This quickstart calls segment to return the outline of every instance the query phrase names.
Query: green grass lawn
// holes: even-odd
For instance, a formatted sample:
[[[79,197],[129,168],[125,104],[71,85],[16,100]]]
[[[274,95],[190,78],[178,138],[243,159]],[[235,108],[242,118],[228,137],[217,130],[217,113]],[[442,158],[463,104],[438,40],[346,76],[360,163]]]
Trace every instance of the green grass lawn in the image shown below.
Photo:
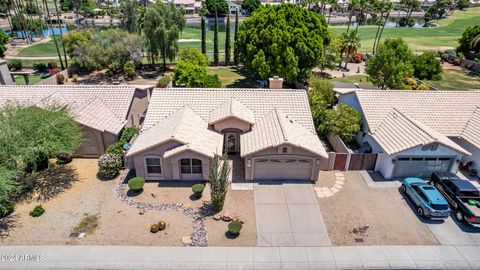
[[[396,38],[401,37],[409,44],[412,49],[417,51],[432,50],[441,47],[455,47],[458,45],[457,41],[465,29],[469,26],[480,25],[480,7],[472,8],[463,11],[455,11],[453,15],[446,19],[438,21],[439,26],[431,28],[415,28],[393,27],[386,27],[382,36],[382,40],[389,38]],[[361,51],[372,51],[373,43],[376,32],[376,26],[363,26],[358,29],[361,40]],[[331,27],[340,33],[346,31],[346,26]]]
[[[30,75],[29,78],[29,85],[32,85],[37,83],[43,80],[40,75]],[[25,81],[23,76],[15,76],[15,80],[18,86],[19,85],[26,85]]]
[[[330,80],[333,84],[338,83],[351,83],[349,84],[357,83],[359,84],[361,88],[372,88],[373,86],[373,84],[367,80],[368,76],[366,75],[353,75],[351,76],[350,76],[334,78]]]
[[[181,39],[194,39],[198,41],[179,42],[179,48],[189,47],[193,47],[201,49],[201,29],[197,28],[185,27],[183,31],[180,36]],[[214,39],[214,32],[210,31],[206,33],[206,39],[207,51],[213,53]],[[226,32],[219,32],[218,36],[219,42],[219,52],[224,52],[225,50]],[[233,54],[234,37],[234,33],[232,32],[230,33],[231,39],[231,51]]]
[[[438,81],[428,81],[426,82],[441,90],[453,90],[474,89],[480,89],[480,78],[469,75],[465,69],[459,70],[448,69],[444,69],[444,74],[443,72],[442,80]]]
[[[218,75],[223,87],[232,88],[251,88],[255,87],[255,81],[252,77],[252,74],[244,68],[226,67],[208,67],[208,73],[213,75],[216,74]]]
[[[50,56],[54,57],[57,56],[57,53],[55,44],[53,40],[53,39],[47,42],[39,43],[38,43],[28,47],[26,47],[20,50],[18,56],[27,57],[35,57],[37,56],[42,57],[46,57]],[[61,43],[59,39],[57,39],[58,44],[60,50],[63,56],[63,48]]]

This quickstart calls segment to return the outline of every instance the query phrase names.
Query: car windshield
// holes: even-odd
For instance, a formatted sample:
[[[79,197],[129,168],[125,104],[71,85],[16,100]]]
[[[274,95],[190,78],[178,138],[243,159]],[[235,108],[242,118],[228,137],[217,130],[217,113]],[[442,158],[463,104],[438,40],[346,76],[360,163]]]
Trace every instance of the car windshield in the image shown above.
[[[435,210],[448,210],[449,208],[450,207],[446,204],[431,204],[431,207]]]

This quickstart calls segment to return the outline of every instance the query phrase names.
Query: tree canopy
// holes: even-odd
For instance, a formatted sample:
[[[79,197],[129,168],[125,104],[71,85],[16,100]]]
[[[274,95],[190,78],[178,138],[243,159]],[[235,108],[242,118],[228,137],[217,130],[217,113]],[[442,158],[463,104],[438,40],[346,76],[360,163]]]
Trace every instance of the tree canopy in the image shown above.
[[[404,89],[404,84],[403,79],[407,77],[411,77],[414,73],[413,63],[412,65],[413,54],[403,39],[399,38],[397,39],[386,39],[384,43],[380,44],[379,48],[375,55],[367,60],[366,67],[367,74],[369,75],[369,80],[375,85],[384,89],[388,88],[397,89]]]
[[[183,9],[176,9],[174,3],[166,4],[158,0],[155,4],[147,8],[142,24],[142,33],[145,43],[146,50],[148,54],[149,61],[153,64],[155,64],[155,60],[160,56],[163,60],[164,67],[166,67],[166,63],[167,59],[173,61],[178,52],[178,41],[180,33],[185,25],[186,21]]]
[[[459,40],[459,47],[455,50],[458,52],[467,53],[471,51],[478,52],[480,52],[480,42],[476,43],[472,42],[476,36],[480,35],[480,25],[475,25],[477,26],[470,26],[466,28],[461,37]]]
[[[9,36],[6,34],[5,34],[3,30],[0,30],[0,57],[4,58],[6,50],[6,45],[9,39]]]
[[[202,54],[200,50],[192,48],[185,48],[180,51],[179,56],[180,59],[174,68],[174,75],[173,79],[176,85],[180,86],[191,87],[195,87],[216,88],[221,86],[220,79],[219,81],[218,75],[208,75],[207,68],[208,62],[208,58]]]
[[[440,60],[435,57],[435,53],[431,50],[420,55],[414,56],[413,60],[414,74],[415,77],[421,80],[441,80],[441,73],[443,72]]]
[[[226,1],[227,0],[206,0],[205,3],[208,11],[212,16],[216,14],[219,15],[223,15],[229,13],[228,5]]]
[[[330,43],[330,39],[324,18],[313,12],[295,5],[282,4],[278,5],[267,6],[256,11],[240,25],[237,40],[237,47],[240,60],[249,68],[255,71],[263,78],[276,75],[284,78],[288,82],[300,81],[305,83],[310,75],[312,68],[319,65],[324,57],[324,48]]]
[[[242,9],[251,14],[261,6],[261,4],[260,0],[244,0],[241,5]]]
[[[122,28],[131,33],[137,32],[138,28],[139,12],[139,5],[137,1],[138,0],[123,0],[121,7],[123,15],[122,17],[121,24]]]

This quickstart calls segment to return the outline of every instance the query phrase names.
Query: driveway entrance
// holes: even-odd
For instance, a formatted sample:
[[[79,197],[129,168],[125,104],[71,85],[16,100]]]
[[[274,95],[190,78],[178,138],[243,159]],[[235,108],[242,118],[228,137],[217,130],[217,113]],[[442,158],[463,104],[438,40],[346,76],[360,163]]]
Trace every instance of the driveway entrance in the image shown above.
[[[331,246],[331,242],[329,238],[319,206],[312,187],[311,183],[305,182],[286,183],[284,182],[262,182],[254,184],[254,192],[258,239],[258,246]]]

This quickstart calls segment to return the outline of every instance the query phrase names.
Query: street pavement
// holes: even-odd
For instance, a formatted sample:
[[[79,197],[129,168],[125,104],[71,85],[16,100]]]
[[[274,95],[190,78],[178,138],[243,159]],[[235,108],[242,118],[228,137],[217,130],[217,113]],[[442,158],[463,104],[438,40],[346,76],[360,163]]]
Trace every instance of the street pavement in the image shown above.
[[[306,182],[298,182],[288,183],[287,182],[267,182],[257,183],[254,185],[255,207],[258,238],[258,245],[261,246],[331,246],[331,242],[314,192],[311,184]]]
[[[370,269],[480,269],[480,246],[380,246],[306,247],[213,247],[199,248],[136,246],[0,246],[0,269],[160,269],[243,269]],[[36,254],[38,259],[33,258]]]

